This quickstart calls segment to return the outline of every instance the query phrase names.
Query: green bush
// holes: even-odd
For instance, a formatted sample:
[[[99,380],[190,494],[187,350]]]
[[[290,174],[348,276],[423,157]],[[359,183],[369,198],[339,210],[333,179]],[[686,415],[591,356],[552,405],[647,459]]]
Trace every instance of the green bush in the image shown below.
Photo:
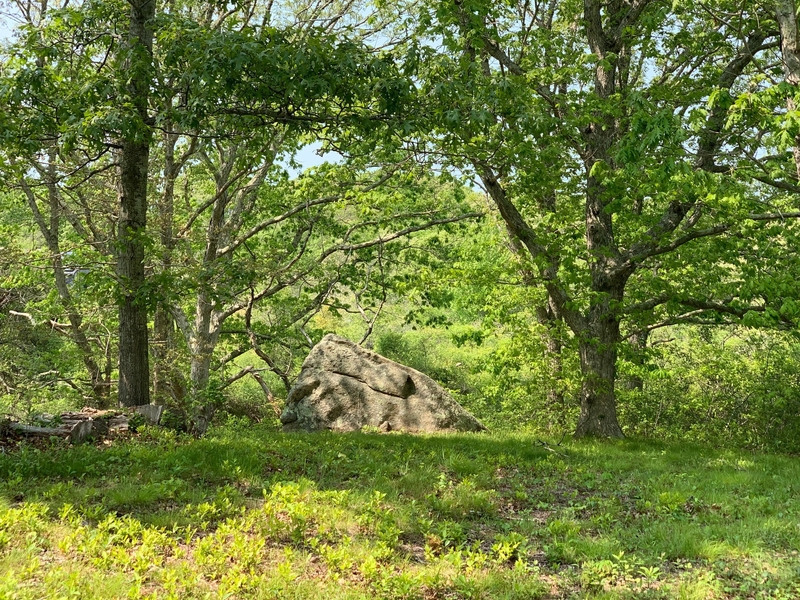
[[[774,332],[746,330],[720,330],[713,332],[687,328],[671,331],[674,341],[657,347],[650,360],[649,370],[645,373],[643,390],[620,390],[620,417],[629,433],[663,439],[702,441],[725,446],[736,446],[788,452],[800,452],[800,345],[790,336]]]

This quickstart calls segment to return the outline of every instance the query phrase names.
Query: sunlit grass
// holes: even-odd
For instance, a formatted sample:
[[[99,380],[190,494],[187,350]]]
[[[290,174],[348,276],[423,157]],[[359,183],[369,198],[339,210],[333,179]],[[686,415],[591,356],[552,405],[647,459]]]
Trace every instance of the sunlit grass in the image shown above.
[[[568,442],[544,447],[535,437],[518,434],[412,436],[368,434],[283,435],[265,428],[240,426],[220,428],[198,441],[161,430],[148,430],[139,440],[117,441],[109,448],[80,447],[26,448],[0,458],[0,598],[80,597],[85,598],[433,598],[800,598],[800,467],[794,458],[644,442]]]

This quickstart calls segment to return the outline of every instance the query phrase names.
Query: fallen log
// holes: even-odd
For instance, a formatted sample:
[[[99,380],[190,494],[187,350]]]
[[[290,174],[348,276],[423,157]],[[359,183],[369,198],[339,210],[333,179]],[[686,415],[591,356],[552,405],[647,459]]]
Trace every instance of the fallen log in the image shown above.
[[[113,434],[117,434],[128,430],[130,415],[116,410],[100,410],[87,407],[77,412],[65,412],[58,415],[45,414],[40,416],[41,421],[58,423],[51,426],[28,425],[12,421],[5,421],[0,424],[19,436],[69,438],[73,444],[80,443],[88,438],[101,439]],[[164,406],[146,405],[135,408],[135,413],[143,416],[148,423],[158,424],[164,409]]]
[[[91,419],[87,419],[71,423],[64,424],[57,427],[46,427],[27,425],[16,423],[10,423],[10,429],[25,436],[69,438],[72,444],[81,443],[89,437],[101,437],[108,433],[109,428],[107,424]]]
[[[10,429],[26,435],[46,437],[56,436],[60,436],[64,437],[69,435],[73,425],[64,425],[57,427],[44,427],[20,424],[12,422],[8,424]]]

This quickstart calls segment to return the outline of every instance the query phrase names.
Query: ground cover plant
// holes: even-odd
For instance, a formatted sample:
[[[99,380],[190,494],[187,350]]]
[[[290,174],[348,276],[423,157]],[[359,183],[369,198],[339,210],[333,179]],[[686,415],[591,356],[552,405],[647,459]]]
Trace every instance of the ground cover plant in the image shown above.
[[[378,434],[281,434],[268,427],[230,423],[197,440],[165,430],[145,429],[139,437],[96,446],[21,447],[0,456],[0,598],[442,598],[797,598],[800,594],[800,467],[794,458],[690,446],[628,440],[613,443],[590,441],[543,442],[525,434],[432,435]]]

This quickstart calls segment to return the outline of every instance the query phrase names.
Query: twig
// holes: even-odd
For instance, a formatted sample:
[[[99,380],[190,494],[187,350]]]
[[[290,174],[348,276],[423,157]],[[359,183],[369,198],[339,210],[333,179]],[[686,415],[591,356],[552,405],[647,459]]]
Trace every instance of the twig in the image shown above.
[[[568,455],[564,453],[558,451],[552,448],[548,443],[543,440],[537,438],[537,441],[539,445],[540,445],[547,450],[553,453],[563,457],[568,457]],[[562,440],[563,442],[563,437]],[[560,441],[559,444],[560,446]]]

